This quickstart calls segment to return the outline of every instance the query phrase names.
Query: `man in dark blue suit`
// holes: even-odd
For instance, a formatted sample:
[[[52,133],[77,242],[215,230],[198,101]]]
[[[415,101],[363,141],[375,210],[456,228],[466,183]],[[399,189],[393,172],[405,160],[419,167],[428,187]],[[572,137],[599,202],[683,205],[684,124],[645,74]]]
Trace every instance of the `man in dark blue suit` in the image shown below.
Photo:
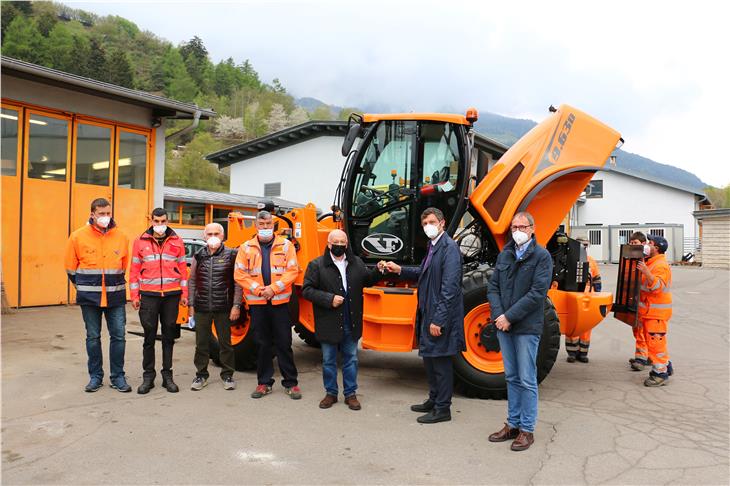
[[[445,220],[443,213],[438,208],[428,208],[420,215],[423,229],[429,239],[427,255],[418,269],[403,268],[392,262],[386,263],[386,269],[406,280],[418,280],[418,306],[416,318],[416,332],[419,345],[419,355],[423,358],[429,385],[429,397],[425,402],[412,406],[410,410],[427,413],[417,418],[418,423],[435,423],[451,420],[450,408],[453,391],[453,376],[452,357],[465,349],[463,322],[464,315],[462,287],[462,257],[458,246],[449,235],[444,232]]]

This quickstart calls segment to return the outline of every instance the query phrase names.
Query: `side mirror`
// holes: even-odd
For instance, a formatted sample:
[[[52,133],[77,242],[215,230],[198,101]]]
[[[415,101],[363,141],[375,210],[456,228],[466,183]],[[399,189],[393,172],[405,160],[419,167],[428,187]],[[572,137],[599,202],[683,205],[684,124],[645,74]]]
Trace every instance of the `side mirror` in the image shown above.
[[[359,123],[351,123],[342,145],[342,154],[345,158],[348,156],[356,139],[360,136],[361,127]]]

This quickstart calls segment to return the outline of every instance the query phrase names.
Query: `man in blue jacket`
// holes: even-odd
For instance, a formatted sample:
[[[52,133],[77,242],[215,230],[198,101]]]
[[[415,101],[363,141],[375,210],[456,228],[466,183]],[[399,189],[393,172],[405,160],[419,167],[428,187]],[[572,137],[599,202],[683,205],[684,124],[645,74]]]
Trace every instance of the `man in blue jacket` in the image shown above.
[[[515,215],[511,224],[512,240],[506,244],[497,259],[488,289],[488,296],[504,363],[508,397],[508,417],[503,429],[488,436],[490,442],[513,440],[511,448],[514,452],[528,449],[534,441],[533,435],[538,411],[538,399],[536,359],[544,322],[544,308],[546,296],[552,279],[553,264],[550,253],[534,239],[534,219],[528,212],[520,212]]]
[[[416,332],[419,345],[419,355],[423,358],[429,385],[429,397],[425,402],[411,406],[412,411],[426,413],[417,418],[417,422],[428,424],[451,420],[450,408],[453,391],[453,378],[452,357],[465,349],[463,322],[464,315],[462,286],[462,256],[457,244],[444,231],[446,222],[443,214],[438,208],[428,208],[420,215],[423,229],[429,239],[427,255],[418,269],[403,268],[392,262],[386,262],[386,270],[400,275],[404,279],[418,281],[418,308],[416,318]]]

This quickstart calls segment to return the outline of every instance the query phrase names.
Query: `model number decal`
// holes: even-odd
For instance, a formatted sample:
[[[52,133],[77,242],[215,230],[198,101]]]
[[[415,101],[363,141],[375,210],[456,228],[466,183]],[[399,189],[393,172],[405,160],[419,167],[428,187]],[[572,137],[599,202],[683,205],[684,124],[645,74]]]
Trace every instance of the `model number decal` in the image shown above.
[[[574,114],[570,113],[564,123],[558,136],[557,135],[557,140],[553,142],[555,144],[552,149],[551,155],[553,160],[553,163],[557,163],[560,157],[565,144],[574,122],[576,118]]]

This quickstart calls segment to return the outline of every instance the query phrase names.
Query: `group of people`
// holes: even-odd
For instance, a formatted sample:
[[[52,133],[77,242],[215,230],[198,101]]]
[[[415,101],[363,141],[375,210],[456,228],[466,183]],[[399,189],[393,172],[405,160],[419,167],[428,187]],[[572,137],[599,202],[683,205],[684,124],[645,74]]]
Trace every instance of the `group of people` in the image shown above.
[[[274,233],[274,219],[267,210],[256,215],[256,235],[236,249],[226,247],[223,227],[215,222],[206,226],[203,237],[207,245],[194,256],[189,274],[182,240],[167,224],[167,212],[157,207],[151,214],[152,226],[133,243],[129,285],[133,309],[138,310],[144,333],[143,356],[143,381],[136,392],[146,395],[155,385],[155,342],[159,321],[162,329],[162,386],[169,392],[179,392],[172,373],[173,344],[180,330],[176,322],[179,304],[187,305],[196,322],[195,377],[190,387],[197,392],[208,384],[209,343],[214,325],[220,348],[221,378],[224,389],[234,390],[235,358],[230,338],[231,324],[240,318],[244,299],[257,349],[257,385],[250,397],[258,399],[271,393],[274,382],[273,355],[277,358],[286,394],[295,400],[302,397],[292,350],[291,319],[288,306],[299,270],[294,243]],[[324,398],[318,403],[321,409],[331,408],[339,399],[337,359],[340,355],[344,402],[352,411],[363,408],[357,396],[357,344],[362,334],[363,288],[374,284],[385,276],[418,282],[418,303],[415,328],[419,354],[423,359],[429,388],[427,400],[411,406],[419,423],[430,424],[452,420],[450,410],[453,391],[452,357],[465,350],[461,253],[456,242],[445,232],[446,219],[438,208],[427,208],[421,215],[421,225],[430,242],[422,263],[416,268],[402,267],[391,261],[380,261],[372,270],[351,250],[346,233],[337,229],[330,231],[325,252],[307,265],[301,294],[313,304],[316,336],[322,347]],[[489,436],[490,442],[512,441],[511,450],[527,450],[533,442],[538,406],[536,358],[544,323],[544,302],[554,274],[551,254],[535,241],[533,216],[523,211],[513,217],[510,240],[497,257],[487,295],[503,358],[508,392],[508,414],[503,428]],[[70,235],[65,264],[86,324],[89,382],[84,390],[91,393],[102,387],[101,317],[105,314],[110,336],[111,387],[123,392],[131,392],[124,373],[126,287],[124,277],[128,259],[128,241],[113,222],[111,204],[105,199],[93,200],[88,224]],[[650,240],[647,262],[638,266],[642,274],[641,316],[635,330],[637,345],[632,369],[652,363],[649,387],[663,384],[672,370],[666,351],[666,325],[671,307],[671,276],[663,256],[667,241],[656,237]],[[579,335],[573,356],[578,357],[587,346]],[[593,289],[600,289],[594,276]]]

